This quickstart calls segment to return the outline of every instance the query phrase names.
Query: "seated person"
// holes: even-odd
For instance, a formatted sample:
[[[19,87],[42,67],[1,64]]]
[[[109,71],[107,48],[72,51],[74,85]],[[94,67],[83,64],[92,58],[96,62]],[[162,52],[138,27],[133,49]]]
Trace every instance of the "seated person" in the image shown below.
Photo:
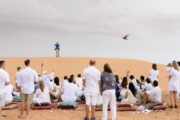
[[[148,92],[153,88],[150,78],[147,78],[145,83],[143,87],[142,85],[142,89],[143,89],[147,92]]]
[[[130,80],[134,85],[137,90],[141,89],[140,88],[138,85],[136,78],[132,75],[131,75],[129,79],[130,79]]]
[[[44,81],[39,81],[39,86],[40,88],[36,90],[33,100],[33,103],[36,104],[49,103],[50,104],[51,103],[50,98],[49,91],[47,87],[45,87]]]
[[[133,83],[130,83],[129,85],[129,89],[126,90],[125,99],[124,99],[120,102],[123,104],[135,104],[136,102],[136,97],[137,91]]]
[[[64,76],[64,78],[61,89],[63,90],[68,84],[69,83],[68,78],[67,76]]]
[[[119,76],[117,75],[115,75],[116,81],[115,85],[116,91],[116,98],[118,99],[120,95],[120,87]]]
[[[81,74],[78,74],[77,78],[75,80],[76,84],[78,88],[78,97],[82,97],[83,83],[83,81],[81,77]]]
[[[73,77],[70,77],[69,79],[69,83],[67,85],[61,92],[57,98],[55,102],[57,102],[61,96],[62,101],[65,103],[72,103],[76,102],[78,94],[78,90],[77,86],[72,82],[74,81]]]
[[[53,86],[53,90],[50,91],[50,95],[54,97],[58,97],[60,91],[59,78],[60,77],[55,77],[54,80]]]
[[[143,87],[145,84],[145,77],[143,76],[140,77],[141,82],[139,83],[140,89],[143,89]]]
[[[9,85],[5,87],[6,91],[6,96],[5,94],[6,100],[6,104],[8,104],[12,102],[13,98],[12,94],[13,92],[13,87],[10,83]]]
[[[121,97],[125,98],[126,93],[127,89],[128,81],[127,77],[124,77],[122,81],[120,95]]]
[[[142,104],[143,103],[144,108],[147,102],[148,103],[161,103],[161,99],[162,95],[160,87],[158,85],[158,81],[155,80],[153,83],[153,87],[150,91],[146,92],[145,90],[138,91],[138,100],[139,104]]]

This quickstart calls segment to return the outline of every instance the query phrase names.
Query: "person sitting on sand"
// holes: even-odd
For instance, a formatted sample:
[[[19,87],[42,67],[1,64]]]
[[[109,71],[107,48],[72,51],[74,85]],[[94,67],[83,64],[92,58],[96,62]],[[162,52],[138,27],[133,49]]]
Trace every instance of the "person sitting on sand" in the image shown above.
[[[131,75],[129,78],[130,82],[132,82],[137,90],[141,89],[140,88],[135,77],[133,76],[135,75]]]
[[[109,103],[110,103],[111,111],[111,120],[116,120],[116,102],[115,87],[115,77],[113,73],[112,74],[112,69],[111,69],[109,64],[105,64],[104,66],[104,70],[101,74],[101,91],[103,98],[103,109],[102,120],[106,120],[108,119],[107,115],[108,117],[108,113],[107,112]]]
[[[19,74],[21,70],[21,67],[17,67],[16,78],[15,76],[16,82],[16,88],[19,90],[18,86],[17,88]]]
[[[75,78],[76,84],[78,87],[78,97],[82,97],[83,83],[83,81],[81,77],[81,74],[78,74],[77,78]]]
[[[55,77],[54,80],[53,86],[53,90],[50,91],[51,96],[56,97],[54,98],[58,97],[59,93],[61,89],[60,90],[59,77]]]
[[[69,83],[68,77],[66,76],[64,76],[64,78],[61,89],[62,91],[65,87],[66,89],[66,87]]]
[[[35,104],[39,104],[40,105],[44,103],[49,103],[50,104],[51,103],[50,98],[49,91],[47,87],[45,87],[44,81],[40,81],[39,84],[39,86],[40,88],[36,90],[33,100],[34,105]]]
[[[143,76],[140,77],[141,82],[139,84],[141,90],[145,84],[145,77]]]
[[[178,63],[175,61],[173,61],[172,65],[170,64],[167,65],[167,72],[171,73],[170,74],[169,84],[168,87],[169,85],[170,97],[170,108],[173,108],[173,106],[176,108],[178,108],[177,103],[177,93],[179,89],[180,85],[179,87],[180,76],[180,72]]]
[[[127,77],[123,77],[122,84],[121,82],[121,87],[120,96],[123,98],[125,98],[126,93],[128,85],[128,78]]]
[[[5,90],[6,88],[6,97],[5,95],[6,99],[6,104],[8,104],[12,102],[13,98],[12,94],[13,92],[13,87],[10,83],[8,86],[6,86]]]
[[[117,100],[118,99],[120,95],[120,83],[119,76],[117,75],[115,75],[116,83],[115,82],[116,95]]]
[[[143,87],[141,88],[147,92],[149,92],[153,87],[151,81],[149,77],[148,78],[147,76],[146,81],[144,85],[145,86],[141,86]]]
[[[74,81],[73,77],[70,77],[69,80],[69,82],[65,88],[64,88],[55,101],[56,102],[61,98],[64,103],[75,103],[77,99],[78,94],[78,90],[77,86],[72,82]]]
[[[153,64],[152,67],[152,69],[150,71],[150,78],[152,82],[155,80],[157,80],[158,82],[159,72],[157,68],[157,64]]]
[[[151,89],[151,90],[147,92],[144,90],[142,90],[138,91],[138,100],[139,104],[142,104],[143,103],[144,108],[147,102],[148,103],[161,103],[161,98],[162,96],[161,89],[158,85],[158,81],[155,80],[153,83],[153,89]]]
[[[6,117],[6,115],[2,115],[1,110],[2,112],[2,108],[1,107],[3,107],[5,105],[6,99],[5,100],[6,88],[5,88],[8,84],[9,86],[10,78],[9,80],[9,75],[5,70],[5,61],[0,61],[0,117],[2,116]]]
[[[129,85],[128,89],[126,89],[126,93],[124,99],[120,102],[123,104],[135,104],[136,103],[136,99],[137,91],[133,83],[130,82]],[[125,86],[127,86],[126,84]]]

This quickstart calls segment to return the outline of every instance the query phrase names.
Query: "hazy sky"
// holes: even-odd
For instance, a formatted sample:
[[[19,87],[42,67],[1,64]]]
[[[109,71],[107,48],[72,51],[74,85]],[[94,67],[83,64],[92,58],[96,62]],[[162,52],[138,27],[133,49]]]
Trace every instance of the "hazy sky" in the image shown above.
[[[166,63],[172,60],[180,60],[180,7],[179,9],[180,1],[178,0],[0,0],[0,57],[21,57],[25,56],[38,57],[54,57],[54,45],[57,40],[61,43],[62,56],[67,57],[106,57],[127,58],[145,60],[162,63]],[[129,41],[123,41],[120,37],[126,34],[130,34]]]

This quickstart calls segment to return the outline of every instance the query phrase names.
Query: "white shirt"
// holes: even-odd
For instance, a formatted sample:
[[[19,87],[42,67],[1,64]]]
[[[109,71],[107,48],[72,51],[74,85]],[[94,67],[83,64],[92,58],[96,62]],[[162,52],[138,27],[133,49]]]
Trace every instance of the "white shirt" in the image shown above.
[[[62,91],[65,87],[66,89],[66,87],[69,83],[69,81],[67,80],[63,80],[62,87]]]
[[[32,94],[34,91],[34,82],[38,82],[38,76],[37,72],[30,68],[31,67],[26,67],[26,68],[20,71],[20,76],[18,78],[19,84],[17,85],[21,87],[21,92],[25,94]]]
[[[13,90],[13,87],[10,83],[7,87],[6,85],[6,102],[12,102],[13,98],[12,94]]]
[[[50,100],[50,96],[48,88],[45,88],[43,93],[40,89],[40,88],[36,90],[36,92],[34,96],[34,100],[32,100],[36,103],[47,103],[45,102],[50,103],[51,103]]]
[[[151,69],[150,72],[150,77],[153,83],[156,79],[158,82],[159,71],[157,70]]]
[[[160,87],[159,86],[157,87],[152,88],[148,93],[147,91],[147,94],[152,96],[154,98],[159,102],[161,102],[161,99],[162,95]]]
[[[151,83],[145,83],[145,84],[142,88],[146,90],[148,93],[152,88],[153,90],[153,87]]]
[[[16,82],[17,86],[19,83],[18,79],[20,72],[16,72]]]
[[[78,89],[76,85],[72,83],[70,83],[63,89],[62,93],[63,93],[61,97],[63,102],[67,102],[71,103],[76,101],[78,94]]]
[[[135,78],[132,80],[131,81],[136,89],[139,90],[140,88],[137,83],[137,80]]]
[[[43,75],[41,78],[42,82],[43,80],[44,82],[45,87],[49,87],[50,80],[50,76],[48,75]]]
[[[5,89],[6,83],[10,82],[9,75],[5,70],[0,68],[0,94],[3,93],[5,93]]]
[[[78,88],[82,90],[83,88],[83,82],[82,78],[78,78],[78,76],[75,80],[77,85],[78,83],[79,87]]]
[[[99,92],[99,82],[101,78],[101,74],[99,70],[97,70],[94,66],[90,66],[84,70],[83,73],[83,78],[85,81],[85,94],[98,94]]]

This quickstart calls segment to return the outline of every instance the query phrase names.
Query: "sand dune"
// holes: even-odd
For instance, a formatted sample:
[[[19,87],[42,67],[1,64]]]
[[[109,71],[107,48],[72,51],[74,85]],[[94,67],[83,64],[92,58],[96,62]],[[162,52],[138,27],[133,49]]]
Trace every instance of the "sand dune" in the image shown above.
[[[41,69],[41,64],[43,63],[44,65],[43,70],[47,70],[49,74],[53,71],[55,72],[55,76],[59,76],[62,81],[63,76],[72,74],[77,75],[78,73],[82,73],[83,69],[88,66],[88,65],[90,58],[30,58],[32,62],[32,68],[35,69],[40,75]],[[97,62],[97,68],[102,71],[104,63],[109,63],[112,67],[114,73],[117,74],[122,77],[126,75],[127,70],[131,71],[131,74],[135,75],[138,79],[142,75],[148,76],[149,74],[149,70],[151,69],[152,63],[150,62],[136,60],[122,59],[99,58],[98,58],[94,58]],[[163,120],[167,120],[171,119],[176,120],[180,120],[180,115],[177,114],[180,113],[180,109],[176,110],[169,110],[161,112],[156,113],[154,112],[147,115],[140,113],[142,114],[137,114],[133,115],[131,112],[119,113],[118,114],[118,118],[117,120],[123,119],[124,120],[129,120],[133,119],[140,120],[156,120],[154,119]],[[44,112],[37,111],[33,111],[32,114],[34,118],[32,120],[40,119],[47,120],[69,120],[73,118],[75,120],[82,120],[84,115],[84,112],[76,111],[64,111],[58,110],[53,113],[50,113],[50,111],[42,111]],[[5,60],[6,62],[6,69],[9,73],[11,78],[11,83],[15,85],[15,77],[16,69],[19,65],[20,66],[24,67],[23,61],[28,58],[0,58],[0,60]],[[168,97],[168,74],[166,71],[166,66],[164,65],[158,64],[158,67],[160,74],[159,82],[163,92],[163,100],[167,102],[169,102]],[[10,111],[5,111],[9,115],[7,119],[8,120],[16,120],[16,116],[18,115],[18,111],[13,109],[10,113]],[[101,118],[101,112],[98,112],[97,117],[98,115],[98,120]]]

